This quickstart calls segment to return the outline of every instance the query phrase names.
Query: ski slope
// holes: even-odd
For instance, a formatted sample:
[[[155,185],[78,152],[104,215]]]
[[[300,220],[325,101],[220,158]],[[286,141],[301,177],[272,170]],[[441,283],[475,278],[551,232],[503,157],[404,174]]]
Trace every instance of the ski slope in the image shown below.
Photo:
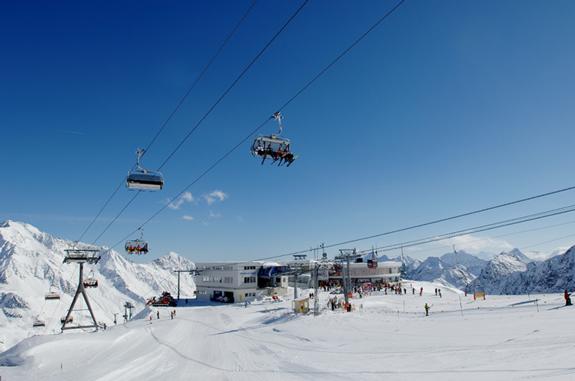
[[[3,380],[182,380],[244,380],[271,376],[283,380],[378,380],[392,376],[394,380],[431,379],[501,379],[574,379],[575,332],[572,328],[575,317],[575,307],[562,308],[562,296],[558,294],[538,295],[488,296],[486,301],[475,301],[459,292],[429,282],[412,282],[415,288],[424,287],[424,296],[412,295],[407,281],[408,295],[372,295],[353,300],[356,310],[351,313],[327,310],[326,303],[329,294],[321,293],[322,315],[296,316],[289,311],[291,301],[275,302],[256,302],[246,307],[242,305],[201,305],[192,303],[185,307],[177,307],[175,320],[170,320],[168,309],[160,309],[160,320],[155,319],[156,309],[139,314],[142,318],[95,333],[72,333],[32,337],[0,355],[0,374]],[[432,305],[430,317],[423,316],[424,302]],[[432,295],[435,287],[442,288],[442,298]],[[538,298],[538,303],[527,302]],[[150,311],[154,318],[149,322]]]

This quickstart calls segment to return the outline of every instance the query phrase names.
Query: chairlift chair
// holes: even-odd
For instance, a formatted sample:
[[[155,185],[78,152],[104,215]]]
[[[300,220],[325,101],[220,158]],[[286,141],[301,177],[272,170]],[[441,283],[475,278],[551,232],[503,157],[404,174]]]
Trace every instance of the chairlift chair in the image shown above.
[[[157,191],[162,189],[164,184],[163,175],[158,171],[152,171],[145,168],[140,164],[141,158],[146,150],[140,148],[136,151],[137,161],[135,167],[129,172],[125,182],[128,189]]]
[[[141,227],[137,230],[140,232],[140,238],[132,240],[128,240],[125,244],[125,251],[129,254],[134,254],[139,255],[148,253],[148,243],[144,240],[143,235],[143,230]]]
[[[73,318],[71,315],[66,321],[66,316],[62,316],[60,320],[60,321],[62,324],[66,322],[66,323],[70,323],[73,322]]]
[[[45,294],[45,300],[58,300],[60,299],[60,295],[58,292],[54,291],[53,292],[51,288],[50,291]]]
[[[279,136],[283,129],[282,120],[282,116],[280,112],[275,112],[272,117],[278,121],[279,127],[277,135],[259,136],[255,139],[252,145],[251,150],[252,155],[262,157],[262,165],[268,157],[272,159],[272,163],[278,162],[278,167],[286,163],[288,167],[294,162],[297,157],[291,152],[290,145],[290,140]]]
[[[95,272],[91,271],[89,277],[85,278],[83,281],[83,286],[86,288],[94,288],[98,287],[98,280],[94,277],[94,273]]]
[[[147,254],[148,252],[148,243],[144,241],[139,239],[134,239],[136,240],[131,240],[127,241],[125,245],[125,249],[128,254],[134,254],[138,255],[143,254]]]
[[[45,326],[45,322],[37,317],[36,317],[33,322],[33,327],[43,327]]]

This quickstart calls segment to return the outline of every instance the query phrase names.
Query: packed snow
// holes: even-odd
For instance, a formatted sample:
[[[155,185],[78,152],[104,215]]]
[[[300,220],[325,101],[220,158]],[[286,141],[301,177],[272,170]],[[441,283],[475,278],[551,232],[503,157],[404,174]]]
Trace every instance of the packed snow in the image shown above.
[[[222,380],[247,380],[256,377],[276,377],[283,380],[332,379],[380,380],[386,376],[399,380],[423,379],[509,379],[534,378],[573,379],[575,372],[573,364],[575,331],[571,330],[575,307],[563,307],[563,295],[553,294],[530,296],[487,296],[486,300],[473,300],[472,296],[434,283],[405,281],[406,295],[376,293],[353,299],[354,312],[327,309],[327,299],[334,296],[324,291],[320,295],[322,311],[320,316],[293,314],[290,300],[278,302],[260,301],[247,305],[216,305],[191,303],[176,309],[175,319],[170,319],[169,309],[149,309],[130,322],[92,333],[70,333],[32,337],[0,355],[0,375],[9,380],[156,380],[160,379],[181,380],[199,379]],[[424,303],[431,305],[430,316],[424,317]],[[441,287],[443,297],[435,296],[434,290]],[[423,297],[416,291],[424,287]]]

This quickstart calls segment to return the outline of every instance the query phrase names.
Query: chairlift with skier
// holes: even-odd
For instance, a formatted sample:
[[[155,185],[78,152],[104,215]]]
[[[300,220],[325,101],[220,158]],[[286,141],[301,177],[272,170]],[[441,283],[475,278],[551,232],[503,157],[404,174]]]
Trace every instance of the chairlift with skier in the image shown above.
[[[128,240],[125,245],[125,251],[129,254],[134,254],[139,255],[148,253],[148,244],[143,238],[143,231],[140,227],[139,229],[140,233],[140,238],[132,240]]]
[[[278,166],[285,164],[289,167],[297,158],[291,151],[291,143],[289,139],[280,136],[283,130],[283,126],[282,122],[283,118],[282,114],[278,111],[271,116],[278,122],[278,133],[267,136],[260,136],[255,139],[252,145],[251,150],[252,155],[262,157],[262,165],[268,157],[272,159],[272,164],[278,162]]]

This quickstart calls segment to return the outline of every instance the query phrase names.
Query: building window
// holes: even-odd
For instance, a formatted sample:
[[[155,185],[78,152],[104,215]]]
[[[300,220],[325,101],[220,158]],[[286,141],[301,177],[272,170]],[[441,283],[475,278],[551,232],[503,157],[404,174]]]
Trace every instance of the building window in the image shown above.
[[[247,270],[255,270],[256,268],[256,266],[244,266],[244,268],[242,269]]]
[[[254,276],[250,277],[244,277],[244,283],[256,283],[256,277],[252,277]]]
[[[231,284],[229,283],[233,283],[233,277],[224,277],[224,283]]]

